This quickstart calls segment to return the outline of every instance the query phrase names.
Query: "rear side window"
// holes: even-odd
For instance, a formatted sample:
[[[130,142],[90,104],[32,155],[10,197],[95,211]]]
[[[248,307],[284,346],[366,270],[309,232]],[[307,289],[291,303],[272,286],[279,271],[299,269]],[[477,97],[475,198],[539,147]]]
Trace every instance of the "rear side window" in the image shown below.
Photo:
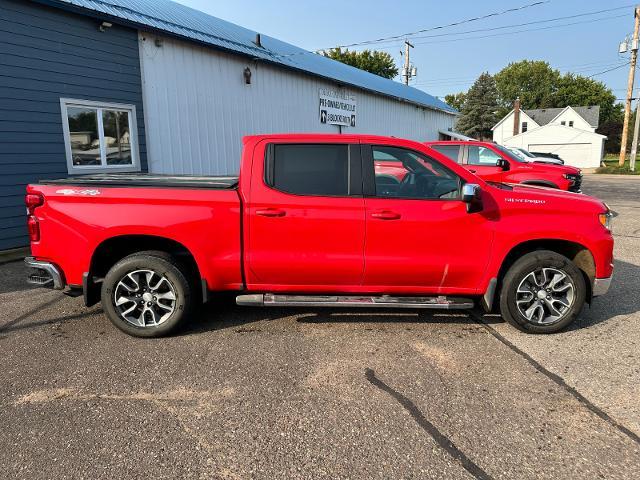
[[[497,161],[501,159],[500,155],[499,155],[489,148],[476,146],[468,146],[468,164],[475,165],[496,166]]]
[[[274,144],[273,149],[272,178],[268,179],[268,183],[276,189],[288,193],[303,195],[338,196],[349,196],[349,150],[347,144],[329,144],[315,145],[293,144]]]
[[[459,163],[459,159],[460,147],[459,145],[431,145],[431,149],[432,148],[455,162]]]

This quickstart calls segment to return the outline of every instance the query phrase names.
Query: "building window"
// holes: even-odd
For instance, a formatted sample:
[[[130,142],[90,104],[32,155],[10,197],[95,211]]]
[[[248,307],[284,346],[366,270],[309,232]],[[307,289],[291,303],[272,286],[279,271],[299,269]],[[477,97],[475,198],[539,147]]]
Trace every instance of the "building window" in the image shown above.
[[[70,99],[61,99],[61,106],[68,170],[70,174],[105,172],[139,171],[140,165],[137,145],[137,135],[135,105],[114,104]]]
[[[522,133],[523,133],[527,132],[528,128],[528,122],[522,122],[522,130],[521,128]]]
[[[566,125],[566,121],[561,121],[561,125],[564,126]]]
[[[569,121],[569,127],[573,127],[574,125],[574,121]]]

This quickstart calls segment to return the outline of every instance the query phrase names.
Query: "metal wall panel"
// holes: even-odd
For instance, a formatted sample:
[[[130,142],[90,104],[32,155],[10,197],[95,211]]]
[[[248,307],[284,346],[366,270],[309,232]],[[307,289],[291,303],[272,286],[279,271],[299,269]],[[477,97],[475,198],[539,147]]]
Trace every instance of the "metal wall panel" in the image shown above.
[[[243,135],[294,132],[315,132],[338,133],[338,126],[320,124],[319,117],[319,88],[338,89],[338,85],[318,78],[174,39],[140,33],[140,49],[147,136],[149,171],[155,173],[224,174],[238,172]],[[357,99],[358,123],[355,128],[344,128],[342,132],[391,135],[424,141],[438,139],[438,130],[446,130],[453,126],[455,119],[453,115],[362,91],[351,89]],[[247,66],[252,70],[251,85],[245,84],[243,72]]]
[[[146,166],[146,152],[138,41],[137,31],[115,25],[104,33],[99,31],[96,20],[29,2],[13,0],[0,0],[0,250],[28,245],[24,199],[25,185],[46,178],[68,176],[60,105],[60,97],[132,104],[136,104],[141,165]]]
[[[436,98],[421,90],[404,85],[333,60],[263,34],[260,35],[260,45],[256,44],[256,32],[170,0],[55,0],[55,5],[61,8],[83,12],[110,20],[118,19],[141,30],[165,32],[170,36],[181,38],[218,49],[234,52],[249,58],[257,58],[263,61],[311,74],[357,88],[411,101],[420,105],[455,113],[454,109],[441,100]],[[36,0],[45,3],[53,0]]]

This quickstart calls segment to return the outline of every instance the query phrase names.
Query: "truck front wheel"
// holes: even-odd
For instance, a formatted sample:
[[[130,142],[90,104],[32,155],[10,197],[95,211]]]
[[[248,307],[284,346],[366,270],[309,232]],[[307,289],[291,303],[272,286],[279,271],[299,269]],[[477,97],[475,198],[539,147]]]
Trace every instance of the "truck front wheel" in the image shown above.
[[[118,262],[109,270],[102,285],[101,298],[103,308],[110,321],[119,329],[133,336],[142,337],[157,337],[169,334],[177,328],[188,316],[192,306],[192,289],[182,266],[170,256],[157,252],[141,252],[126,257]]]
[[[503,280],[500,298],[501,314],[506,321],[523,331],[531,333],[552,333],[562,330],[576,319],[583,307],[586,297],[586,283],[580,270],[567,258],[553,251],[542,250],[525,254],[510,267]]]

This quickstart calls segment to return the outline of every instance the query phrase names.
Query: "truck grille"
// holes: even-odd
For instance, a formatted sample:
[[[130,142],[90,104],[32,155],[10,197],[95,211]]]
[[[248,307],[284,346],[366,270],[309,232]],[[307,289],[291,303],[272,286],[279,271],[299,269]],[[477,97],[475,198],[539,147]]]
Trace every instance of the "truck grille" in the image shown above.
[[[569,188],[569,191],[579,193],[581,192],[582,178],[582,174],[576,174],[578,175],[573,175],[568,178],[573,182]]]

